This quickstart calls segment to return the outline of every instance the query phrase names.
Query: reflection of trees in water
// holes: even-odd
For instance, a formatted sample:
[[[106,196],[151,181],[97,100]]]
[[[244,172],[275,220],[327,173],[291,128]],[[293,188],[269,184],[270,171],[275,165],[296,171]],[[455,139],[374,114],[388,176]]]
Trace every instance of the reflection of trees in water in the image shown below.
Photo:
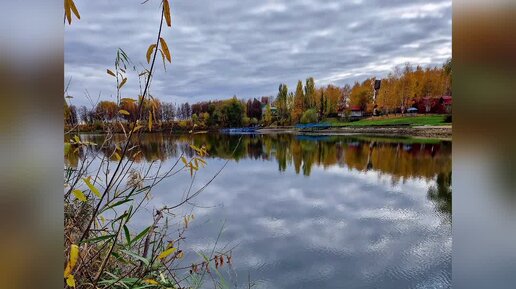
[[[451,222],[452,206],[452,172],[451,171],[447,172],[442,172],[437,175],[436,181],[436,185],[430,187],[427,194],[428,198],[435,203],[437,210],[441,213],[446,216],[447,220]]]
[[[193,144],[198,147],[205,146],[208,152],[208,157],[238,160],[244,158],[268,160],[276,160],[280,171],[285,171],[288,166],[293,166],[296,173],[309,176],[314,165],[325,168],[337,165],[359,171],[366,171],[370,170],[391,175],[394,183],[410,178],[419,178],[432,179],[440,173],[451,173],[451,142],[443,142],[419,143],[407,140],[371,138],[348,136],[299,136],[288,134],[260,135],[243,135],[239,148],[235,149],[241,136],[216,134],[175,135],[154,133],[144,135],[138,140],[132,143],[142,152],[133,157],[136,162],[142,161],[165,160],[169,158],[176,158],[183,152],[189,157],[193,156],[194,152],[189,145]],[[100,144],[104,137],[100,135],[83,135],[83,139]],[[109,155],[116,149],[114,145],[110,147],[101,148],[104,154]],[[78,163],[77,156],[69,155],[66,160],[72,163]]]

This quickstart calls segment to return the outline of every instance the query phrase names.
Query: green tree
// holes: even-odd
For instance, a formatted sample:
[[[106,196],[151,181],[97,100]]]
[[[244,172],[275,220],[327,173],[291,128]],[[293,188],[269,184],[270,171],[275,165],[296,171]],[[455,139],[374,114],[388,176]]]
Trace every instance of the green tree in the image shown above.
[[[245,111],[245,108],[243,104],[235,97],[234,97],[226,103],[223,110],[225,115],[227,119],[227,125],[230,127],[238,127],[242,125],[242,119],[244,115]]]
[[[325,104],[324,91],[325,90],[321,89],[320,94],[319,111],[319,120],[323,119],[325,111]]]
[[[272,122],[272,113],[271,109],[270,104],[267,104],[265,108],[265,112],[263,118],[263,122],[264,126],[269,126]]]
[[[288,90],[288,88],[286,84],[280,84],[279,88],[278,89],[278,93],[276,102],[277,112],[277,116],[280,123],[283,124],[288,121],[289,116],[287,104]]]
[[[313,77],[309,77],[311,78],[306,79],[305,89],[304,100],[304,109],[313,108],[315,107],[315,83]]]
[[[317,122],[318,115],[315,109],[308,109],[308,110],[304,112],[301,118],[300,122],[304,124],[308,123],[312,123]]]

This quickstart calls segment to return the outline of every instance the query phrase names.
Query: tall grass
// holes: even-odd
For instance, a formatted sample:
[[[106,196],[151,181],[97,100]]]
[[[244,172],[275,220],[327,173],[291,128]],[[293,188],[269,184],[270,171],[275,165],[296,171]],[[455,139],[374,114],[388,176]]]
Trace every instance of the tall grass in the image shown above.
[[[161,36],[164,20],[170,25],[170,8],[167,0],[162,0],[161,18],[154,48],[147,51],[147,56],[150,66],[139,73],[140,90],[138,102],[138,116],[134,122],[123,124],[119,119],[103,125],[104,141],[96,144],[81,140],[76,126],[65,133],[65,154],[76,154],[80,160],[74,165],[64,165],[64,250],[65,256],[64,287],[89,288],[202,288],[209,276],[216,288],[230,288],[220,271],[220,267],[231,267],[232,260],[231,249],[217,251],[215,243],[212,252],[188,252],[186,248],[186,234],[195,217],[190,205],[194,200],[217,176],[224,169],[225,163],[211,179],[197,190],[193,190],[196,173],[206,165],[206,151],[204,147],[191,146],[196,155],[188,159],[183,153],[168,169],[158,160],[138,167],[134,162],[140,152],[137,141],[144,130],[142,110],[145,99],[150,98],[149,91],[158,52],[165,50]],[[136,230],[133,224],[137,216],[146,212],[146,201],[154,189],[166,180],[179,174],[190,174],[190,185],[179,202],[151,210],[152,221],[146,227]],[[130,69],[137,70],[125,52],[119,48],[115,61],[114,71],[108,69],[108,77],[115,77],[117,101],[120,102],[123,93],[122,88],[127,79],[124,74]],[[113,132],[122,129],[124,136],[121,140],[114,140]],[[152,114],[147,117],[148,131],[152,129]],[[186,254],[196,254],[189,259],[198,261],[186,263]],[[177,214],[182,211],[188,212],[183,214]]]

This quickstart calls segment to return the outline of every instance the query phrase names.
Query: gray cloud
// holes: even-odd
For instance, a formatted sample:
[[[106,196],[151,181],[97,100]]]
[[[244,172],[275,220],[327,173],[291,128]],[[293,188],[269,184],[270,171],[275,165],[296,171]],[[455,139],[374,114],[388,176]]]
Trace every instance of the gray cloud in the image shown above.
[[[177,102],[229,97],[233,95],[244,98],[275,94],[279,83],[286,82],[293,89],[297,80],[313,76],[320,85],[331,83],[341,85],[373,75],[382,77],[394,66],[408,62],[424,65],[439,65],[451,55],[451,0],[419,1],[398,0],[392,1],[310,1],[306,0],[284,1],[260,1],[242,0],[212,1],[208,0],[188,1],[171,1],[173,28],[165,30],[164,35],[172,52],[173,62],[164,73],[162,65],[158,66],[151,93],[165,101]],[[69,90],[76,104],[87,104],[84,94],[86,89],[95,96],[102,91],[102,98],[108,98],[115,93],[112,81],[105,72],[106,68],[112,67],[117,47],[123,48],[140,69],[146,66],[145,53],[147,46],[153,42],[159,23],[159,1],[152,0],[142,6],[139,1],[76,1],[83,18],[65,29],[65,77],[73,79]],[[137,76],[132,73],[124,90],[127,97],[134,97],[138,92]]]

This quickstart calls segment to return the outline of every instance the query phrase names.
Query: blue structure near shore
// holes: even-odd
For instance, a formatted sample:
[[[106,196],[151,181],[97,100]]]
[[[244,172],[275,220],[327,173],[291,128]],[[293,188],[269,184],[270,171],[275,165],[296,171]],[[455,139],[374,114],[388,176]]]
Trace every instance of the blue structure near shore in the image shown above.
[[[252,134],[256,133],[256,128],[254,127],[245,127],[243,128],[225,128],[220,130],[221,133],[230,134]]]
[[[331,124],[322,122],[323,123],[314,123],[302,124],[298,124],[295,126],[297,129],[304,130],[311,130],[326,129],[331,127]]]

